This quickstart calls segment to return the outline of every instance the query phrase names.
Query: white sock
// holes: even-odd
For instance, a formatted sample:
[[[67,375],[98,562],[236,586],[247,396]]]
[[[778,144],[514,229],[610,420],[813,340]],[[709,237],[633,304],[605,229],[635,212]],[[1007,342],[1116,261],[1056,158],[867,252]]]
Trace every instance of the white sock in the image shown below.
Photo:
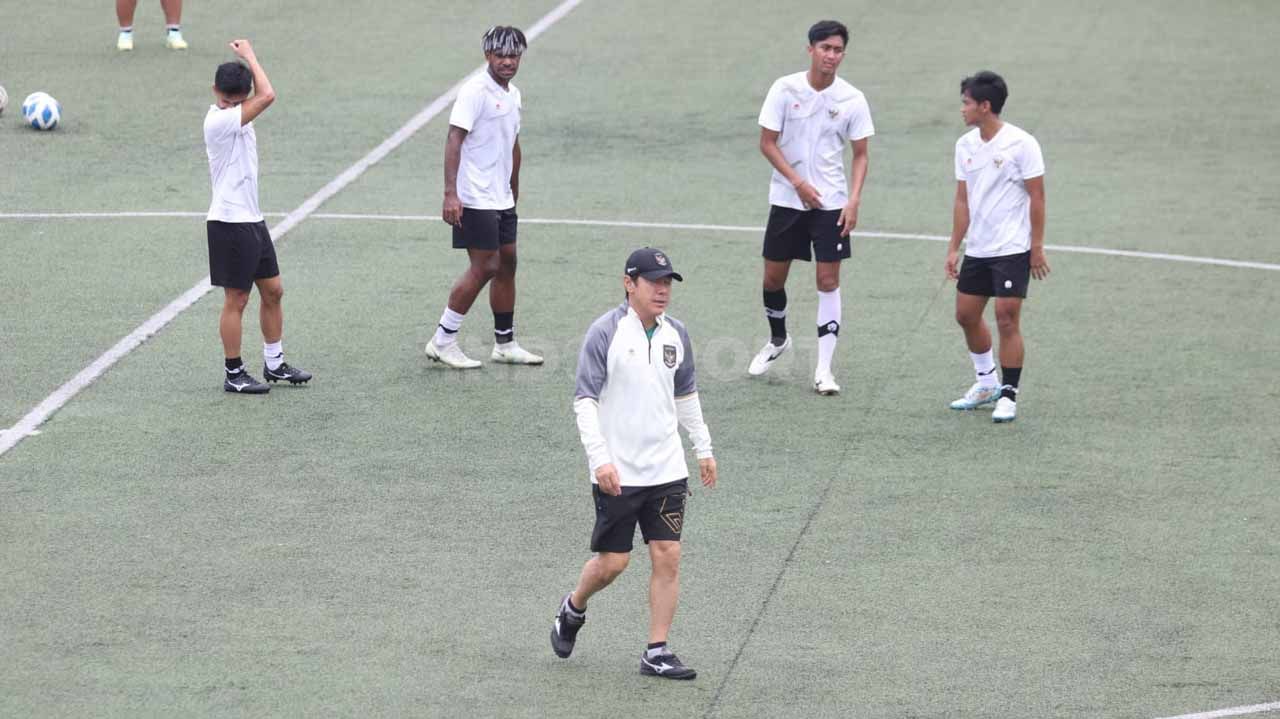
[[[818,291],[817,325],[819,334],[818,339],[818,360],[815,374],[829,374],[831,370],[831,363],[837,343],[841,319],[841,301],[839,288],[828,292]]]
[[[176,24],[167,25],[167,32],[172,33],[180,32],[180,25]]]
[[[465,314],[456,312],[446,307],[441,317],[433,339],[437,347],[443,347],[456,342],[457,334],[465,318]]]
[[[996,387],[1000,384],[997,378],[996,370],[993,354],[993,350],[990,349],[983,353],[970,353],[975,370],[977,382],[984,387]]]
[[[267,367],[274,372],[284,361],[282,345],[282,340],[274,343],[264,343],[263,348],[264,361]]]
[[[133,30],[132,25],[127,27],[120,27],[118,31],[122,34],[132,34]]]

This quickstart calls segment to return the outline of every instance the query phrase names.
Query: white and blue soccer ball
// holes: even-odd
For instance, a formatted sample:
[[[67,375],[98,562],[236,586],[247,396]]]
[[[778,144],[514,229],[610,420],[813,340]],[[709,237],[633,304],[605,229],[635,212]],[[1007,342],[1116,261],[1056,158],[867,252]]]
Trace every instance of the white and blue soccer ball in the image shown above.
[[[24,120],[34,129],[43,131],[52,130],[57,127],[61,117],[61,106],[53,97],[44,92],[36,92],[28,96],[22,103],[22,112]]]

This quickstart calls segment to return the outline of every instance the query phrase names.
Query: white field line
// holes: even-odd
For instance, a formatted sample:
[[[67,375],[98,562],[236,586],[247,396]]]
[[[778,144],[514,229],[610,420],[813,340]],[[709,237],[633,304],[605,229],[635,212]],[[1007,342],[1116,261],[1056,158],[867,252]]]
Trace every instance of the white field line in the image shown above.
[[[0,433],[0,457],[33,432],[59,409],[126,355],[138,347],[211,290],[210,278],[207,276],[122,339],[47,397],[9,429]],[[380,145],[349,167],[287,215],[269,231],[276,242],[305,219],[314,214],[316,209],[409,139],[455,99],[462,85],[478,73],[485,71],[486,65],[481,65],[427,105]],[[564,0],[527,30],[526,39],[531,42],[580,4],[583,0]],[[189,217],[190,213],[137,213],[136,217]]]
[[[1163,719],[1218,719],[1222,717],[1230,717],[1269,712],[1280,711],[1280,702],[1269,703],[1235,707],[1203,712],[1186,714],[1160,718]]]
[[[1189,255],[1136,251],[1086,246],[1049,244],[1045,248],[1058,252],[1115,256],[1269,271],[1280,271],[1280,264]],[[648,229],[691,230],[698,231],[763,233],[764,228],[756,226],[673,223],[542,218],[521,218],[520,223],[531,224]],[[68,212],[64,213],[0,213],[0,219],[111,219],[134,218],[193,218],[206,216],[201,212]],[[309,216],[314,219],[333,220],[390,221],[441,221],[439,215],[333,213],[313,213]],[[897,239],[945,242],[950,238],[940,235],[869,231],[854,231],[854,236],[881,239]],[[269,216],[284,216],[283,213],[264,213]]]

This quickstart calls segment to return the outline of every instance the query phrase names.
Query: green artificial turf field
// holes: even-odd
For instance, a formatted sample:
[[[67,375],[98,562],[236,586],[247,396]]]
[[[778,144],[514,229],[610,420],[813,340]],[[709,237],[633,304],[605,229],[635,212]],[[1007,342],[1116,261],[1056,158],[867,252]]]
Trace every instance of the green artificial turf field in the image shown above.
[[[991,3],[657,3],[585,0],[532,44],[516,80],[524,95],[517,335],[547,366],[455,373],[431,365],[421,353],[463,261],[439,215],[446,115],[440,115],[281,238],[288,357],[317,378],[255,399],[222,393],[216,293],[185,310],[0,459],[0,716],[233,716],[1160,717],[1279,701],[1280,445],[1280,251],[1275,240],[1280,163],[1279,6],[1271,2]],[[0,82],[11,95],[0,132],[0,428],[7,428],[207,273],[203,216],[210,184],[200,128],[227,39],[251,37],[280,97],[258,123],[263,207],[273,226],[480,64],[479,35],[494,22],[532,26],[555,2],[303,2],[189,3],[183,21],[189,52],[165,51],[158,7],[139,7],[135,52],[116,54],[111,7],[82,1],[7,8],[0,15]],[[694,683],[664,683],[636,673],[646,625],[647,556],[596,599],[572,659],[557,660],[546,642],[554,609],[586,558],[593,510],[571,407],[577,347],[589,322],[620,300],[622,260],[643,244],[664,248],[682,274],[670,312],[689,326],[722,484],[691,499],[673,647],[701,674]],[[814,357],[812,267],[797,263],[789,287],[795,348],[765,379],[748,379],[744,367],[766,336],[758,279],[769,169],[757,150],[759,105],[775,77],[804,69],[807,25],[827,15],[846,21],[854,34],[841,74],[869,96],[877,131],[858,229],[916,238],[859,237],[843,275],[844,326],[835,364],[843,395],[819,399],[809,388]],[[987,412],[948,411],[972,374],[941,267],[952,205],[952,145],[960,133],[958,80],[984,67],[1004,73],[1011,91],[1004,118],[1035,134],[1045,151],[1051,278],[1033,285],[1023,318],[1028,351],[1018,422],[995,427]],[[24,129],[16,105],[37,89],[63,102],[63,126],[49,134]],[[464,349],[487,358],[490,314],[481,298],[461,332]],[[1084,247],[1254,262],[1253,268],[1073,251]],[[246,312],[244,356],[260,370],[254,311]],[[66,213],[171,213],[165,216],[66,217]]]

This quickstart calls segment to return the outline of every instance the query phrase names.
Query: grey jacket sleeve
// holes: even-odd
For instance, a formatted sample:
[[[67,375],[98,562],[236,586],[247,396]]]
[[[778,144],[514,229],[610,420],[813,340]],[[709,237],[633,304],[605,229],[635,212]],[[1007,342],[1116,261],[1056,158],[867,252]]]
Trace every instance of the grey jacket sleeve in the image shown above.
[[[684,324],[673,319],[672,323],[679,333],[684,349],[684,360],[676,371],[674,378],[674,396],[679,397],[690,395],[697,392],[694,355],[690,339]]]
[[[598,400],[607,380],[607,364],[608,350],[616,330],[617,320],[611,314],[598,319],[589,329],[585,337],[580,351],[575,381],[575,398],[588,398]]]

